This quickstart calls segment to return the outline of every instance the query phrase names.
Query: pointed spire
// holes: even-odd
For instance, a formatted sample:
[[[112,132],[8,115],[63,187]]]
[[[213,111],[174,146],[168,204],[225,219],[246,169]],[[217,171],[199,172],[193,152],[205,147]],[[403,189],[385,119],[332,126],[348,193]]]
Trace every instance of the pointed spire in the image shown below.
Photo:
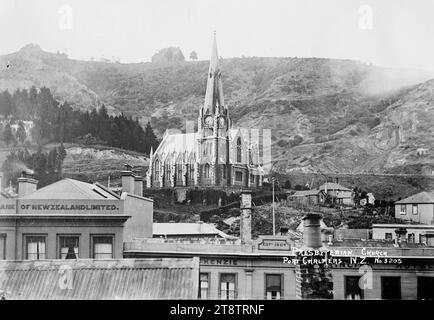
[[[216,33],[214,30],[214,36],[212,49],[209,68],[208,75],[207,85],[205,97],[204,108],[203,114],[214,114],[215,110],[217,106],[224,106],[223,89],[221,79],[221,75],[219,63],[219,58],[217,48]]]

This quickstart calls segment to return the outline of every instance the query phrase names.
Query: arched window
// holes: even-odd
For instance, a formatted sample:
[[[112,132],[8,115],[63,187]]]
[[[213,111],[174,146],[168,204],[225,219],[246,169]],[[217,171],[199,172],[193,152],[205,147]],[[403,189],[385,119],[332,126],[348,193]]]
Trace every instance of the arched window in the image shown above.
[[[154,179],[157,180],[159,179],[160,173],[160,163],[158,159],[154,162]]]
[[[181,184],[183,179],[182,178],[182,170],[183,172],[182,164],[179,163],[175,166],[177,166],[177,169],[176,180],[178,184]]]
[[[237,162],[240,163],[242,162],[242,148],[241,137],[238,137],[237,142]]]
[[[170,160],[166,160],[165,167],[165,176],[166,180],[165,178],[167,184],[169,185],[171,181],[171,165],[169,161]]]
[[[194,180],[194,176],[195,172],[194,165],[195,164],[191,163],[189,165],[189,179],[192,183]]]
[[[209,178],[210,176],[210,168],[209,164],[205,164],[203,174],[204,178]]]

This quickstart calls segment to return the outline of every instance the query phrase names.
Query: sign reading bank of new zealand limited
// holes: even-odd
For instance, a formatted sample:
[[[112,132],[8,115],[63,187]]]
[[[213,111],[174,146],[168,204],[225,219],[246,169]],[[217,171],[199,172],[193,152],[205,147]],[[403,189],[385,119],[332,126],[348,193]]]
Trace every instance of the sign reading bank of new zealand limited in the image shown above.
[[[104,200],[100,201],[90,200],[63,200],[60,199],[56,200],[32,200],[20,201],[18,205],[19,214],[118,214],[122,213],[121,202],[116,200]]]

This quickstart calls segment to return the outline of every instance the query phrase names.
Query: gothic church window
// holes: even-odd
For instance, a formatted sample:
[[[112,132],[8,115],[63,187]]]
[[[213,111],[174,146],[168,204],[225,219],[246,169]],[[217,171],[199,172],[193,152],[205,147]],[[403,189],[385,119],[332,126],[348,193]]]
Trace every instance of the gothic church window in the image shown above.
[[[242,138],[238,137],[237,142],[237,162],[240,163],[242,162],[242,148],[241,139]]]
[[[155,165],[155,179],[159,179],[160,173],[160,163],[158,159],[155,162],[154,167]]]
[[[209,164],[205,164],[204,169],[204,178],[209,178],[210,176],[210,168]]]

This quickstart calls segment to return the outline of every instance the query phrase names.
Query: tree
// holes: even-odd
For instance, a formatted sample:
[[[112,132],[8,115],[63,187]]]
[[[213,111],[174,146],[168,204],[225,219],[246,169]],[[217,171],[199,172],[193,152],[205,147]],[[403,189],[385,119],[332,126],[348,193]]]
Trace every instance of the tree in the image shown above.
[[[286,180],[284,186],[285,189],[291,189],[291,182],[288,180]]]
[[[24,125],[22,121],[19,121],[18,127],[16,135],[17,140],[22,144],[23,144],[25,140],[27,135],[26,136],[26,131]]]
[[[14,138],[10,124],[9,122],[5,127],[3,133],[3,138],[7,145],[8,147],[10,143],[13,142]]]
[[[154,150],[155,151],[158,146],[158,141],[155,135],[152,127],[149,121],[148,122],[145,128],[144,141],[145,148],[144,152],[149,154],[150,152],[151,146]]]
[[[190,59],[194,61],[198,60],[198,57],[196,52],[194,51],[193,50],[190,54]]]
[[[158,63],[165,64],[170,63],[181,62],[185,61],[185,58],[182,52],[179,47],[168,47],[170,48],[165,48],[160,50],[155,54],[151,57],[152,63]]]

